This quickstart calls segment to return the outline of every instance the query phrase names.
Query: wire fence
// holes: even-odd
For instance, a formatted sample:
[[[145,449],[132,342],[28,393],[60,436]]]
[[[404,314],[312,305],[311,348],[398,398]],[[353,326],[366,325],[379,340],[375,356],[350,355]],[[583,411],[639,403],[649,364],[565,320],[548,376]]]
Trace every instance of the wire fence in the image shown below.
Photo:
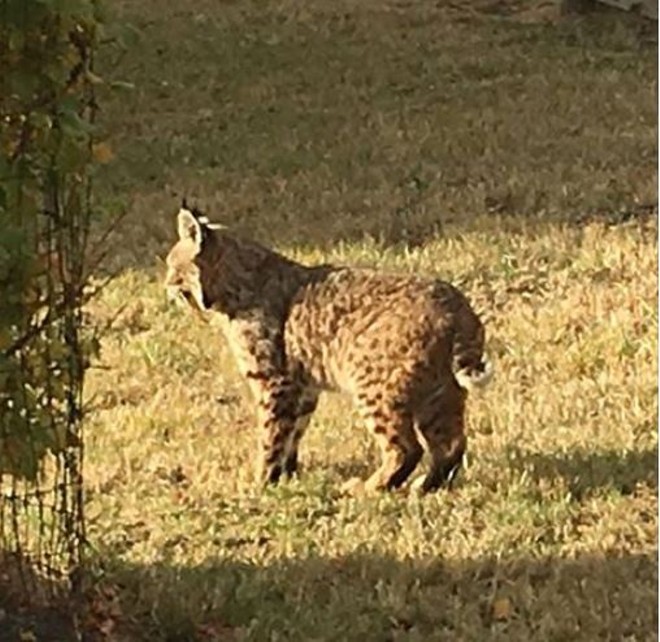
[[[83,515],[81,458],[79,453],[68,453],[68,456],[54,457],[49,481],[27,482],[8,475],[4,476],[0,501],[0,573],[5,583],[4,589],[21,602],[25,601],[43,603],[77,590],[77,569],[79,569],[85,540]]]
[[[88,242],[92,210],[93,125],[96,109],[93,55],[98,39],[98,6],[96,0],[71,0],[67,3],[0,0],[0,609],[5,612],[71,595],[79,590],[85,540],[83,477],[82,398],[84,374],[96,337],[86,325],[83,310],[86,298]]]

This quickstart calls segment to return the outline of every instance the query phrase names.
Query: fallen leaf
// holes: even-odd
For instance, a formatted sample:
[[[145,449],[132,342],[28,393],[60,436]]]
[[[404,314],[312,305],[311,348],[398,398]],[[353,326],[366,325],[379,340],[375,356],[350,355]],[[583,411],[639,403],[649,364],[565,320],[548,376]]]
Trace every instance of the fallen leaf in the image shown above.
[[[236,642],[239,638],[237,635],[237,629],[221,624],[209,623],[202,624],[197,627],[197,633],[199,638],[215,642]]]
[[[114,630],[116,625],[114,620],[110,618],[107,618],[99,624],[97,628],[99,632],[106,636],[110,636]]]
[[[109,144],[105,143],[95,143],[92,148],[93,158],[99,163],[104,164],[110,162],[114,158],[114,154]]]
[[[507,598],[499,598],[494,601],[491,607],[492,615],[493,619],[497,621],[504,621],[510,618],[512,614],[513,610],[511,601]]]

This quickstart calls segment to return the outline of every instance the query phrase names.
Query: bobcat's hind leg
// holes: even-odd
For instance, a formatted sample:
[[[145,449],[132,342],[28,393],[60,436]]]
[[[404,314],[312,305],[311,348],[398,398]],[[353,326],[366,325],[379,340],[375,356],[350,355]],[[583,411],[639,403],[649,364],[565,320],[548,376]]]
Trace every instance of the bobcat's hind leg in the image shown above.
[[[368,429],[375,437],[381,453],[381,463],[379,467],[363,484],[364,491],[368,493],[376,491],[393,490],[399,488],[407,479],[419,462],[423,454],[423,449],[416,436],[412,418],[410,413],[394,404],[380,401],[375,404],[363,403],[361,409]],[[363,485],[351,480],[343,488],[350,490],[357,489]]]
[[[450,488],[453,481],[461,466],[467,443],[464,427],[464,394],[437,399],[436,403],[428,407],[418,420],[418,427],[426,443],[431,456],[431,464],[427,475],[421,480],[415,480],[415,487],[423,493],[432,492],[443,486]]]

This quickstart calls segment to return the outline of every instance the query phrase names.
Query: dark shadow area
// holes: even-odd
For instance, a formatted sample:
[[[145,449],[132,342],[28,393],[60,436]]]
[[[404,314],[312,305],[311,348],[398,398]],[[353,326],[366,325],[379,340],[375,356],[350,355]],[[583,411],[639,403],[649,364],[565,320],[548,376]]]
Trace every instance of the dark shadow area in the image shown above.
[[[604,451],[592,452],[584,450],[572,450],[568,452],[531,452],[519,447],[511,447],[506,452],[506,468],[518,475],[525,472],[535,485],[544,480],[551,482],[561,479],[565,481],[574,500],[578,501],[598,491],[610,489],[625,495],[632,494],[640,483],[656,491],[658,487],[658,452],[657,447],[648,450],[614,451]],[[364,459],[350,459],[339,461],[333,461],[317,466],[328,470],[331,475],[341,482],[354,477],[366,479],[376,466],[376,461],[370,462]],[[460,473],[456,479],[455,488],[461,487],[465,479],[465,473]],[[411,476],[411,480],[415,478],[419,471]]]
[[[340,242],[375,239],[384,247],[418,247],[456,224],[460,227],[479,216],[583,222],[597,218],[613,224],[652,217],[657,203],[657,45],[647,37],[656,23],[621,11],[565,16],[557,3],[503,1],[470,3],[369,3],[338,7],[317,0],[256,8],[246,3],[178,7],[162,0],[119,2],[118,18],[137,27],[141,35],[108,75],[134,84],[133,92],[103,96],[101,118],[116,158],[98,175],[97,192],[111,214],[121,204],[130,212],[112,242],[118,249],[111,259],[127,267],[154,266],[173,241],[175,211],[185,194],[212,218],[260,241],[286,247],[302,245],[327,249]],[[99,57],[100,74],[113,56]]]
[[[569,486],[572,496],[577,500],[597,490],[610,488],[624,494],[632,494],[638,484],[645,484],[654,489],[658,488],[658,451],[656,447],[651,449],[621,452],[613,451],[595,452],[575,450],[568,452],[540,453],[526,451],[520,448],[511,448],[508,452],[508,464],[513,470],[526,471],[534,481],[564,479]]]
[[[76,639],[76,631],[70,603],[68,599],[68,586],[63,582],[54,580],[37,571],[35,567],[25,560],[12,555],[0,555],[0,642],[17,642],[49,640],[61,640],[65,642]]]
[[[55,606],[20,606],[0,600],[0,608],[5,615],[0,621],[0,642],[15,642],[55,640],[63,642],[73,642],[78,640],[74,621],[67,605]]]
[[[404,561],[370,553],[358,553],[336,558],[316,557],[286,560],[262,566],[225,560],[213,560],[194,568],[163,564],[146,567],[117,564],[107,575],[116,584],[121,615],[116,622],[125,639],[184,641],[209,640],[285,640],[292,642],[311,640],[374,641],[459,639],[464,641],[501,640],[519,641],[538,640],[657,640],[657,560],[651,555],[616,553],[564,559],[475,559],[457,563],[435,558]]]
[[[643,18],[653,25],[654,21],[653,18],[657,19],[657,2],[653,8],[654,1],[650,0],[641,0],[637,2],[625,3],[627,2],[616,2],[616,0],[560,0],[560,7],[562,12],[566,15],[572,15],[607,14],[619,19],[639,20],[639,18]]]

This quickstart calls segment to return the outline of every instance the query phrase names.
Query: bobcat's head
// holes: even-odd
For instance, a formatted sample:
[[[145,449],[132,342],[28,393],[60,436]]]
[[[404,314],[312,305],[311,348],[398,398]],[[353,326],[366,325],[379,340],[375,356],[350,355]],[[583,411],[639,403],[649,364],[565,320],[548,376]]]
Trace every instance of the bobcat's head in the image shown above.
[[[166,257],[167,271],[165,282],[168,298],[178,301],[183,301],[199,312],[206,312],[210,307],[207,293],[205,293],[199,258],[212,232],[217,226],[209,224],[207,219],[194,209],[188,209],[185,202],[178,214],[177,219],[179,239]]]

